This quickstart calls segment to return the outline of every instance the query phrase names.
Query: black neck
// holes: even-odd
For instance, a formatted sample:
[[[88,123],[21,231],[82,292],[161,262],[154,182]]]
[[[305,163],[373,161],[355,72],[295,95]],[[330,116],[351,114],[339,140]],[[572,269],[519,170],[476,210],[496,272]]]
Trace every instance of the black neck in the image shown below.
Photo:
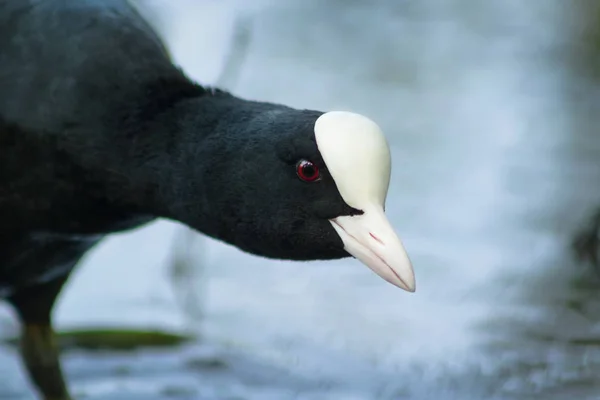
[[[217,232],[222,228],[213,223],[216,215],[227,213],[228,204],[223,204],[213,193],[227,191],[227,178],[218,179],[214,176],[227,176],[231,175],[229,161],[236,156],[253,127],[264,126],[265,121],[286,107],[274,104],[244,100],[222,91],[203,88],[184,80],[176,82],[160,82],[145,90],[143,100],[133,103],[136,107],[126,107],[117,113],[112,123],[115,127],[95,160],[95,169],[101,171],[108,188],[102,191],[107,194],[109,203],[126,212],[178,220],[209,235],[224,238],[228,232]]]

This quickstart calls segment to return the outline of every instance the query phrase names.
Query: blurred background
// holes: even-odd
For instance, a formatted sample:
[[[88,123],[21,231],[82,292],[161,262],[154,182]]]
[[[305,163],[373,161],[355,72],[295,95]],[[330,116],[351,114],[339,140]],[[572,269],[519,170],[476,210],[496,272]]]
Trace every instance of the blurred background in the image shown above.
[[[71,278],[53,313],[59,330],[101,328],[148,330],[194,337],[193,341],[170,347],[134,346],[128,350],[67,348],[62,359],[73,392],[81,398],[113,400],[158,399],[272,400],[521,399],[600,399],[600,282],[598,271],[574,259],[570,243],[600,206],[600,3],[594,0],[525,2],[521,0],[261,0],[135,0],[136,5],[164,37],[174,59],[193,78],[204,84],[218,84],[242,97],[284,103],[294,107],[326,110],[343,109],[363,113],[378,121],[391,142],[394,165],[386,212],[409,250],[416,271],[417,291],[413,295],[395,288],[352,259],[333,262],[293,263],[261,259],[195,234],[167,220],[107,240],[90,253]],[[0,399],[34,399],[13,345],[0,345]],[[10,309],[0,308],[0,333],[8,339],[19,330]]]

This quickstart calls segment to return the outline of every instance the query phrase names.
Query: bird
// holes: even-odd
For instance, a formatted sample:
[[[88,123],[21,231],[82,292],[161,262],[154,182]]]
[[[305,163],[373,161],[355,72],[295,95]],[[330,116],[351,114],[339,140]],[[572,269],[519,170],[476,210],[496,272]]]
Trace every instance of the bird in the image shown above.
[[[344,110],[321,111],[244,98],[226,90],[194,82],[171,58],[164,42],[149,24],[127,0],[0,0],[0,298],[13,307],[21,324],[20,355],[34,390],[45,400],[72,399],[61,367],[51,315],[54,302],[74,269],[85,254],[107,236],[136,229],[160,218],[181,223],[200,233],[259,257],[297,261],[330,260],[354,257],[390,283],[409,292],[415,292],[415,278],[412,263],[400,238],[386,216],[385,205],[391,177],[391,154],[389,144],[379,125],[367,116]]]

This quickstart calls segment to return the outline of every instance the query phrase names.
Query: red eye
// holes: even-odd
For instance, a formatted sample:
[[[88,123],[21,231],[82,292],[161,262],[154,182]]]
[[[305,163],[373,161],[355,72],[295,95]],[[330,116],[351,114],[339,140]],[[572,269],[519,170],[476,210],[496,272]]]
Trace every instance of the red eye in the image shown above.
[[[319,171],[317,166],[313,163],[309,161],[305,160],[301,160],[297,165],[297,174],[300,179],[307,182],[313,182],[319,178]]]

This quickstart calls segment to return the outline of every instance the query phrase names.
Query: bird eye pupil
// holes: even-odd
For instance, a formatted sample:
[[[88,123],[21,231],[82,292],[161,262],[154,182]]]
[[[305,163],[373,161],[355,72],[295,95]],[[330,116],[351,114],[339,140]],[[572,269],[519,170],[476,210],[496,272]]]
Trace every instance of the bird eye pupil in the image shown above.
[[[304,175],[309,177],[314,175],[315,174],[315,170],[313,166],[309,165],[305,165],[303,168]]]
[[[313,163],[307,160],[301,160],[297,165],[297,174],[300,179],[304,181],[311,182],[317,180],[319,177],[319,171],[317,166]]]

